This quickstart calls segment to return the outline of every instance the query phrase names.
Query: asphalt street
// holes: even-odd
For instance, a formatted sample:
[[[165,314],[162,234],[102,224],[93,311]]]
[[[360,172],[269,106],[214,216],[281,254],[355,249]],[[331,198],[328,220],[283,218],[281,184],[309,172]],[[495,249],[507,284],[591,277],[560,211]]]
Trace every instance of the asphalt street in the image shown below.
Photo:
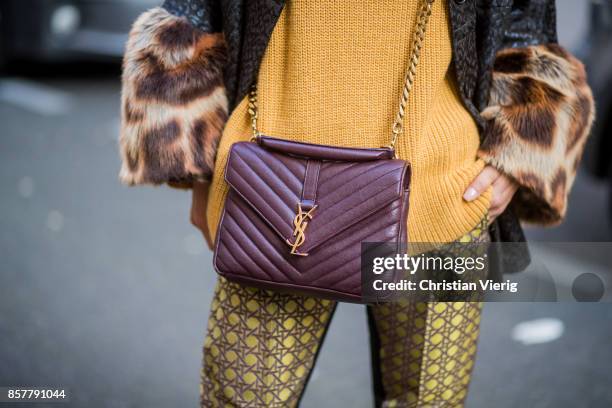
[[[57,406],[126,408],[131,407],[193,407],[197,405],[201,350],[215,277],[209,252],[198,233],[189,223],[189,193],[166,188],[125,188],[117,182],[119,160],[117,152],[119,85],[117,71],[62,73],[28,76],[16,74],[0,79],[0,337],[0,386],[18,385],[67,387],[72,393],[71,403]],[[489,303],[485,305],[477,362],[467,407],[476,408],[552,407],[612,407],[612,304],[563,302],[557,303]],[[304,398],[303,407],[371,407],[368,341],[364,307],[344,304],[339,307]],[[542,241],[611,241],[606,186],[581,173],[576,184],[567,222],[551,230],[528,229],[529,237]],[[572,31],[561,38],[570,45],[577,43],[581,30],[570,25],[580,9],[565,0],[558,25]],[[611,267],[590,259],[574,259],[579,272]]]

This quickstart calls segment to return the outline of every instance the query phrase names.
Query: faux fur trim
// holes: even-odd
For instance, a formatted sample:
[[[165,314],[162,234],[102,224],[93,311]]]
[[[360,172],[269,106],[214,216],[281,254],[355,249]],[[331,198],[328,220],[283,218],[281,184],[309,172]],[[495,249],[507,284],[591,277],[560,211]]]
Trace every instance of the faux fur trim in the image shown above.
[[[521,186],[511,204],[516,214],[524,221],[542,224],[557,224],[565,216],[568,197],[594,117],[594,103],[591,91],[586,81],[586,74],[582,63],[561,47],[555,44],[501,50],[496,56],[489,105],[481,114],[488,121],[484,140],[478,155],[502,171],[516,179]]]
[[[222,69],[225,62],[225,47],[222,33],[206,33],[197,29],[184,18],[177,17],[158,7],[145,12],[136,20],[130,33],[123,64],[120,148],[122,163],[120,174],[121,181],[129,185],[140,184],[159,184],[169,182],[174,185],[187,186],[193,179],[208,180],[212,174],[217,144],[227,118],[227,100],[223,83]]]

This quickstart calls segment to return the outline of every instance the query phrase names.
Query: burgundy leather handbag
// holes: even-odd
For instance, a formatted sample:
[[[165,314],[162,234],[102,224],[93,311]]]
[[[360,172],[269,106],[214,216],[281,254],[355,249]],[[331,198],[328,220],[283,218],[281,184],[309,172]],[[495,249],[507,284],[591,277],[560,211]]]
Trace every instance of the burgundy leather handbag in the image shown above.
[[[224,176],[229,187],[215,242],[214,265],[217,272],[228,279],[252,286],[361,303],[361,264],[362,242],[389,242],[398,246],[406,242],[410,178],[410,165],[405,161],[396,159],[394,147],[401,132],[406,103],[413,83],[426,27],[434,0],[423,0],[416,27],[411,58],[389,147],[365,149],[336,147],[289,141],[261,135],[257,130],[256,88],[252,88],[248,99],[254,135],[250,142],[236,142],[231,148]]]

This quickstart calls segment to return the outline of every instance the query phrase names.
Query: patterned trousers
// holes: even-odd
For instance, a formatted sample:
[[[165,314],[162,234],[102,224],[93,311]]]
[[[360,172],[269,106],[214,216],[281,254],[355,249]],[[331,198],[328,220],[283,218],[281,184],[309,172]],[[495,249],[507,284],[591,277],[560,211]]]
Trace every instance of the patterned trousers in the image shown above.
[[[205,341],[200,395],[202,407],[296,407],[299,403],[336,306],[334,301],[275,292],[243,286],[220,277],[213,298]],[[476,352],[482,303],[477,302],[413,302],[405,301],[367,306],[376,407],[462,407],[466,397]],[[461,238],[457,242],[485,242],[489,239],[485,219],[470,232]]]

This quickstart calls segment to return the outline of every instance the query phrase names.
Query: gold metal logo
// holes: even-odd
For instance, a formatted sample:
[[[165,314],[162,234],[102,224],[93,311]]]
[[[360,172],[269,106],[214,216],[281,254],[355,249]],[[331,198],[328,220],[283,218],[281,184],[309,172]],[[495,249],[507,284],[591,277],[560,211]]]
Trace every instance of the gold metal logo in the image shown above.
[[[297,213],[293,221],[294,228],[292,236],[296,239],[292,244],[288,238],[286,241],[291,247],[291,251],[290,253],[294,255],[307,256],[307,253],[303,253],[297,252],[297,248],[301,246],[305,241],[305,232],[308,225],[308,220],[312,218],[312,213],[317,207],[316,205],[308,211],[304,212],[302,208],[301,203],[298,202]]]

